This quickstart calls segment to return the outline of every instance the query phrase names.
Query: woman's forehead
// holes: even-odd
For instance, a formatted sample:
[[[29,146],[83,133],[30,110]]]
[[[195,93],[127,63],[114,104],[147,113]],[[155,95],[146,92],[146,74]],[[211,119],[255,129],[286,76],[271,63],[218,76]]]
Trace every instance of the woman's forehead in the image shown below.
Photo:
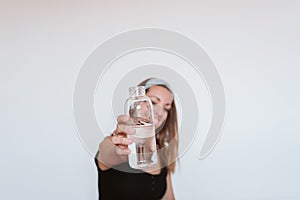
[[[162,86],[156,85],[151,87],[150,87],[147,92],[147,95],[156,97],[157,98],[161,101],[163,101],[167,103],[172,103],[173,99],[173,94],[166,88]]]

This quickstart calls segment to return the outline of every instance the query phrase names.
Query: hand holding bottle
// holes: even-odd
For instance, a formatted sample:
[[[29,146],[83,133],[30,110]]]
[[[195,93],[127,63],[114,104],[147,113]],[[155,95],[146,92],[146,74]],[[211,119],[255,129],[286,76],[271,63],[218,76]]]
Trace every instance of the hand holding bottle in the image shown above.
[[[130,117],[126,115],[119,115],[117,119],[117,123],[116,128],[113,132],[113,134],[111,138],[111,142],[115,145],[115,150],[116,154],[121,155],[126,155],[130,154],[130,150],[128,147],[128,145],[132,144],[133,140],[132,139],[127,137],[127,135],[134,135],[135,133],[135,129],[128,125],[127,126],[129,119],[130,121]]]

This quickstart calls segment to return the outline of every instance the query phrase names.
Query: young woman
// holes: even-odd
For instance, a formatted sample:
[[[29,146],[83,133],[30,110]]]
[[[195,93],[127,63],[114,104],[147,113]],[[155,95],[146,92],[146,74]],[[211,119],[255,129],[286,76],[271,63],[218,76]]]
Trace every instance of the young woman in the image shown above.
[[[165,199],[170,200],[175,199],[172,186],[171,177],[171,173],[174,173],[178,151],[178,130],[177,113],[173,94],[169,86],[165,81],[155,78],[150,78],[140,83],[139,86],[145,86],[146,94],[152,101],[154,113],[156,134],[156,140],[160,164],[161,166],[152,171],[144,171],[130,168],[128,161],[128,155],[131,151],[127,148],[133,141],[126,135],[135,134],[135,130],[125,124],[130,118],[125,115],[118,116],[116,128],[111,136],[105,138],[99,145],[99,150],[95,159],[98,170],[98,179],[99,199],[106,200],[122,199],[126,200],[128,199],[132,200],[139,199],[148,200]]]

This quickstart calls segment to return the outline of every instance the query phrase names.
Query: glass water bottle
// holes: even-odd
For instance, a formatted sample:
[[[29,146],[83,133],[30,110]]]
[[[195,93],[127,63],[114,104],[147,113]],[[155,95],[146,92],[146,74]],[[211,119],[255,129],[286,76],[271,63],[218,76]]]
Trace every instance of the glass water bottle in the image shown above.
[[[127,124],[128,125],[135,129],[136,133],[133,135],[128,135],[126,136],[133,139],[133,143],[128,147],[131,151],[128,157],[129,164],[132,168],[139,169],[149,168],[150,167],[157,163],[157,153],[155,135],[155,129],[154,120],[153,107],[151,101],[145,94],[145,86],[139,86],[135,87],[130,87],[129,90],[130,97],[126,100],[125,107],[125,114],[131,117]]]

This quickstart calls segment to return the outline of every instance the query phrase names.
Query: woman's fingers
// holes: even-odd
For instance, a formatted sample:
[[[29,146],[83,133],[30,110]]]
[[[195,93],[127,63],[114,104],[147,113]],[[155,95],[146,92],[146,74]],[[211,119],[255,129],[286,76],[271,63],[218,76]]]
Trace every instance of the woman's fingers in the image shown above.
[[[128,134],[130,135],[135,134],[135,129],[134,129],[130,126],[126,125],[126,124],[130,118],[129,116],[125,115],[119,115],[117,119],[118,123],[115,131],[114,132],[115,135],[121,134],[123,133]]]
[[[121,136],[112,136],[112,142],[115,146],[115,152],[119,155],[128,155],[130,152],[130,148],[129,150],[128,145],[132,144],[132,139]]]
[[[119,115],[117,119],[117,123],[120,124],[126,124],[126,122],[131,118],[129,116],[125,115]]]
[[[130,149],[128,149],[128,147],[122,145],[118,145],[117,147],[116,145],[115,152],[119,155],[126,155],[130,154]]]
[[[135,134],[135,129],[134,129],[131,127],[124,124],[118,124],[117,127],[117,133],[125,133],[129,135]]]
[[[132,144],[133,140],[129,138],[127,138],[127,135],[130,135],[135,134],[135,129],[127,125],[126,124],[130,118],[129,116],[125,115],[119,115],[117,119],[118,124],[117,125],[116,129],[113,133],[113,135],[111,139],[112,142],[115,146],[115,150],[117,154],[122,155],[128,155],[130,152],[130,148],[129,150],[128,145]]]
[[[112,139],[113,144],[118,145],[128,145],[132,144],[133,140],[132,142],[132,139],[120,136],[113,136]]]

